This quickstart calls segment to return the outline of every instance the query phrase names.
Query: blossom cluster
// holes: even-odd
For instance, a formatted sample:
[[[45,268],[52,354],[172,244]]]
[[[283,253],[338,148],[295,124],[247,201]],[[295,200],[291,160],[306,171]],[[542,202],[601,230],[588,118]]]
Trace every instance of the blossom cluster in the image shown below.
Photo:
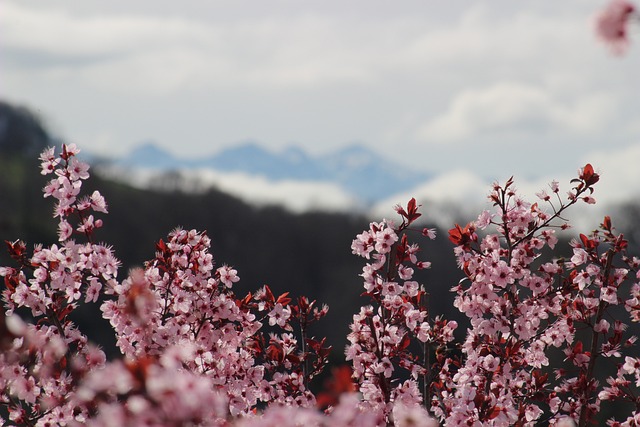
[[[94,219],[93,212],[107,213],[106,202],[97,190],[88,197],[80,196],[82,182],[88,178],[88,165],[77,159],[78,148],[64,145],[58,157],[52,147],[41,155],[43,175],[55,175],[43,189],[45,197],[55,197],[54,218],[59,218],[58,235],[60,243],[46,248],[37,244],[30,256],[23,241],[7,242],[10,254],[19,267],[1,267],[0,274],[4,279],[2,324],[3,328],[0,387],[3,391],[0,402],[14,425],[56,425],[60,424],[123,425],[193,423],[205,425],[225,424],[229,418],[252,413],[261,405],[313,406],[316,400],[308,385],[327,363],[329,350],[324,341],[308,337],[308,326],[326,315],[328,308],[300,296],[295,304],[285,293],[276,299],[266,285],[254,294],[237,299],[232,291],[233,284],[239,280],[236,270],[226,264],[216,269],[209,250],[210,240],[205,233],[177,229],[170,233],[167,242],[160,240],[156,245],[156,258],[146,263],[144,269],[134,269],[121,283],[117,278],[119,263],[108,246],[93,243],[94,231],[102,225],[102,219]],[[124,360],[107,363],[103,351],[91,344],[69,316],[82,303],[96,303],[100,297],[103,317],[111,323]],[[35,321],[25,327],[16,312],[32,317]],[[192,393],[198,393],[203,401],[193,402]],[[293,336],[294,326],[298,327],[302,339]],[[202,404],[214,412],[199,412]],[[87,243],[75,242],[74,237],[83,238]],[[165,412],[157,409],[166,405]],[[262,327],[267,322],[272,328]]]
[[[274,295],[268,285],[240,297],[234,293],[239,273],[230,265],[215,266],[207,233],[177,228],[156,243],[155,257],[119,280],[119,262],[108,245],[93,242],[108,206],[99,192],[81,196],[82,183],[88,178],[88,166],[75,157],[79,150],[73,145],[45,151],[41,156],[43,175],[52,175],[43,194],[56,200],[53,217],[58,219],[58,243],[46,247],[36,244],[30,252],[22,241],[6,242],[15,267],[0,267],[4,283],[0,321],[0,422],[15,426],[276,426],[520,426],[551,425],[562,427],[591,425],[609,403],[623,404],[607,426],[640,426],[640,359],[631,351],[637,341],[627,327],[640,319],[640,258],[628,254],[628,243],[606,216],[598,230],[572,240],[568,257],[554,258],[559,241],[555,230],[570,228],[562,214],[576,203],[595,204],[594,189],[600,178],[590,164],[581,169],[563,198],[557,181],[537,194],[537,204],[519,197],[513,180],[494,185],[489,197],[493,207],[465,226],[457,225],[448,232],[463,278],[453,287],[454,305],[469,321],[463,341],[457,323],[431,314],[429,286],[416,281],[416,271],[430,267],[414,237],[435,239],[435,230],[416,226],[421,215],[416,199],[396,208],[400,223],[387,219],[373,223],[353,240],[351,251],[366,260],[361,275],[367,302],[352,319],[345,356],[352,369],[338,371],[343,394],[314,393],[310,383],[326,366],[331,349],[322,338],[311,337],[309,326],[327,315],[329,308],[303,296]],[[107,362],[104,352],[90,342],[70,316],[82,304],[96,304],[112,326],[122,358]]]
[[[93,213],[107,213],[105,199],[96,190],[90,197],[78,197],[83,181],[89,177],[88,166],[74,157],[79,151],[74,145],[64,146],[61,154],[57,157],[51,148],[41,154],[43,175],[54,175],[44,189],[45,197],[55,197],[54,217],[59,220],[58,233],[60,243],[45,247],[36,244],[32,254],[28,256],[26,245],[19,241],[7,243],[10,256],[16,261],[18,267],[0,267],[0,276],[4,277],[5,288],[2,293],[6,313],[2,320],[12,341],[3,336],[3,351],[0,357],[0,388],[6,391],[0,401],[7,406],[11,421],[19,425],[32,425],[37,421],[44,425],[56,425],[72,417],[82,422],[88,416],[89,410],[75,404],[76,385],[89,371],[103,367],[106,360],[103,351],[91,344],[69,317],[79,303],[96,302],[104,286],[115,284],[119,264],[110,247],[91,242],[92,231],[102,225],[102,221],[94,218]],[[18,309],[34,319],[33,323],[25,325],[13,314]],[[75,235],[87,236],[87,242],[81,244],[70,238]]]
[[[457,226],[449,232],[459,263],[466,277],[453,289],[456,293],[454,305],[469,318],[471,326],[462,347],[465,362],[453,377],[455,393],[449,403],[450,425],[533,425],[542,421],[556,425],[568,416],[583,426],[594,420],[605,400],[627,400],[635,405],[634,415],[623,424],[611,419],[609,425],[634,425],[640,413],[640,401],[630,389],[615,384],[628,384],[609,377],[610,387],[603,388],[595,378],[596,366],[621,364],[623,351],[635,343],[636,337],[624,335],[626,326],[615,306],[624,305],[633,321],[637,321],[637,298],[624,301],[623,292],[637,293],[640,259],[626,255],[627,241],[615,232],[607,216],[599,230],[572,243],[573,255],[570,260],[554,259],[545,261],[540,257],[545,249],[553,249],[557,243],[555,228],[569,228],[561,215],[567,208],[579,202],[594,203],[593,187],[600,179],[588,163],[580,172],[564,202],[560,196],[559,183],[550,184],[550,194],[543,190],[537,195],[547,210],[537,203],[530,203],[519,197],[511,179],[504,185],[495,184],[489,197],[495,208],[495,212],[484,211],[477,220],[464,227]],[[638,374],[629,369],[636,359],[630,358],[620,369],[618,376]],[[480,237],[478,232],[491,226],[495,227],[495,232]]]
[[[403,221],[398,227],[390,220],[370,224],[370,228],[357,236],[352,245],[353,253],[370,260],[363,269],[365,295],[371,298],[373,304],[364,306],[354,318],[345,357],[353,363],[353,375],[363,396],[362,406],[369,411],[379,411],[381,417],[389,422],[393,419],[393,408],[399,403],[409,407],[422,406],[429,409],[433,395],[435,413],[439,414],[440,370],[446,370],[451,362],[445,355],[448,344],[452,341],[457,322],[438,318],[430,319],[428,304],[429,295],[424,286],[412,279],[416,269],[430,268],[430,263],[418,260],[419,245],[409,242],[408,235],[411,226],[420,216],[415,199],[411,199],[406,208],[395,206]],[[435,239],[435,230],[424,229],[421,233]],[[435,360],[431,363],[431,352],[436,354]]]

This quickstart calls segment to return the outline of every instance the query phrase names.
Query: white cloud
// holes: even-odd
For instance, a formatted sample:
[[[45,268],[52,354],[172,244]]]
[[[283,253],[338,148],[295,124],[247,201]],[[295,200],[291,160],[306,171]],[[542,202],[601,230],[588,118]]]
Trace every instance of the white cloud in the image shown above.
[[[639,55],[611,59],[593,36],[586,20],[599,6],[596,1],[536,2],[521,3],[504,0],[480,1],[469,3],[408,0],[401,7],[385,1],[315,1],[275,0],[271,2],[215,2],[154,0],[73,1],[7,0],[2,4],[0,50],[3,54],[1,97],[36,109],[55,125],[61,136],[92,151],[109,135],[109,152],[123,153],[139,140],[152,139],[188,155],[214,151],[236,141],[255,139],[274,149],[295,141],[316,154],[356,139],[423,170],[443,170],[454,157],[457,167],[468,167],[487,176],[517,166],[532,175],[558,169],[579,145],[581,150],[606,138],[609,144],[623,146],[635,132],[638,97],[632,95]],[[520,151],[533,143],[556,152],[550,162],[544,150],[527,154],[527,165],[521,161]],[[500,159],[486,147],[489,142],[501,146]],[[435,140],[461,142],[434,147]]]
[[[148,13],[79,13],[70,8],[38,7],[7,1],[0,16],[3,33],[0,46],[46,56],[53,66],[69,70],[68,78],[78,78],[95,86],[130,91],[165,92],[183,89],[207,89],[234,86],[293,88],[350,82],[359,85],[376,85],[384,78],[398,79],[404,76],[431,75],[442,72],[441,67],[465,67],[478,61],[495,66],[537,56],[549,57],[549,42],[576,47],[588,31],[585,24],[564,15],[551,17],[526,11],[503,16],[485,5],[462,8],[458,16],[443,22],[431,17],[434,13],[442,14],[445,7],[426,4],[413,8],[414,14],[398,9],[390,13],[379,6],[360,13],[341,13],[336,3],[325,11],[297,10],[290,3],[272,13],[238,15],[227,21],[193,13],[177,17],[150,9]]]
[[[339,18],[305,15],[292,19],[288,16],[266,16],[242,19],[231,22],[209,22],[188,18],[115,14],[105,15],[83,15],[65,11],[24,7],[16,3],[7,2],[0,17],[3,34],[0,46],[13,51],[22,51],[23,56],[40,56],[37,70],[30,70],[40,76],[51,76],[51,69],[58,71],[53,76],[68,79],[78,79],[93,86],[120,91],[163,94],[181,90],[206,89],[235,86],[306,86],[338,81],[362,81],[370,78],[367,56],[372,53],[366,35],[345,34]]]
[[[270,181],[262,177],[239,173],[223,173],[210,170],[181,171],[181,179],[176,181],[183,190],[200,192],[212,187],[240,198],[250,204],[258,206],[277,205],[297,213],[310,211],[349,212],[363,209],[352,196],[336,185],[324,182]],[[404,205],[413,197],[422,205],[421,211],[428,222],[433,223],[444,229],[449,229],[456,223],[465,223],[475,219],[483,209],[493,209],[487,197],[491,189],[491,182],[468,170],[453,170],[437,176],[410,191],[395,195],[375,204],[367,213],[372,220],[384,218],[395,219],[397,215],[392,208],[397,204]],[[606,214],[615,215],[617,206],[622,203],[637,201],[640,195],[640,169],[636,166],[640,160],[640,142],[620,149],[590,152],[575,162],[581,167],[589,161],[601,175],[601,179],[595,186],[596,206],[580,202],[562,217],[567,217],[578,231],[587,232],[595,228]],[[514,181],[518,194],[527,200],[546,205],[534,195],[542,189],[549,191],[550,181],[557,180],[560,184],[560,196],[564,199],[571,188],[570,179],[577,177],[579,167],[575,166],[575,170],[565,170],[564,173],[530,179],[516,175]],[[100,172],[117,179],[122,179],[144,188],[158,184],[158,172],[151,170],[124,171],[108,169]],[[504,176],[498,180],[502,185],[508,177]]]
[[[599,130],[613,114],[613,100],[604,94],[595,93],[579,97],[569,102],[565,102],[555,97],[545,88],[526,84],[511,82],[503,82],[479,89],[464,90],[455,97],[447,111],[431,120],[418,131],[423,140],[438,142],[456,141],[489,134],[509,135],[545,133],[552,131],[565,131],[583,133]]]
[[[589,30],[585,21],[576,18],[582,15],[575,9],[571,12],[558,10],[552,15],[546,14],[544,10],[533,8],[513,9],[494,7],[486,3],[476,3],[465,6],[455,23],[448,22],[444,25],[435,25],[425,26],[418,36],[411,40],[407,49],[400,52],[411,62],[483,64],[483,68],[477,66],[471,71],[482,72],[487,68],[503,73],[519,69],[517,62],[532,63],[531,59],[542,56],[551,57],[563,51],[559,48],[580,46],[591,42]],[[509,64],[505,69],[499,69],[498,64]],[[533,64],[535,68],[544,66],[544,64]]]
[[[188,43],[198,43],[202,40],[211,39],[216,35],[211,28],[195,22],[177,18],[127,15],[80,15],[61,9],[49,9],[29,8],[14,2],[8,1],[3,4],[3,12],[0,16],[0,24],[3,29],[3,46],[11,48],[19,48],[43,52],[53,55],[80,56],[126,55],[144,49]]]
[[[405,205],[413,196],[422,207],[422,211],[427,221],[434,223],[443,228],[450,228],[455,222],[466,221],[475,217],[485,204],[486,197],[490,189],[488,183],[470,171],[464,170],[455,170],[437,176],[423,185],[417,187],[410,191],[393,196],[376,204],[371,211],[372,218],[396,218],[392,207],[397,204]]]
[[[283,206],[293,212],[299,213],[316,210],[336,212],[341,211],[350,211],[355,204],[355,198],[334,184],[319,182],[307,182],[286,180],[280,181],[270,181],[262,177],[238,173],[224,174],[208,170],[202,170],[185,174],[200,181],[207,186],[213,186],[223,191],[241,198],[248,203],[260,206],[273,205]]]
[[[152,93],[166,93],[182,87],[200,73],[222,66],[206,53],[222,45],[221,33],[214,28],[198,22],[179,18],[129,15],[80,15],[67,10],[28,8],[16,3],[6,2],[0,15],[0,25],[3,29],[3,37],[0,41],[0,47],[9,52],[7,73],[15,72],[29,75],[32,81],[47,81],[53,84],[67,84],[71,91],[82,83],[94,88],[144,95]]]
[[[605,204],[612,204],[630,201],[636,201],[640,199],[640,142],[637,142],[621,149],[602,149],[591,151],[581,156],[585,164],[588,162],[592,164],[601,176],[600,182],[596,183],[596,199]]]
[[[249,204],[256,206],[280,206],[294,213],[300,213],[312,211],[343,212],[348,212],[356,208],[356,199],[334,184],[322,182],[306,182],[286,180],[278,181],[271,181],[263,177],[250,175],[242,173],[222,173],[211,170],[185,170],[179,172],[178,179],[174,182],[178,189],[190,192],[203,192],[210,188],[214,188],[239,198]],[[102,168],[99,173],[110,178],[125,181],[141,188],[151,188],[162,184],[164,173],[149,169],[123,170],[113,168]],[[163,181],[169,183],[171,178]]]
[[[445,229],[451,228],[455,222],[465,223],[476,218],[481,211],[492,207],[487,198],[492,184],[476,174],[465,170],[458,170],[439,175],[432,180],[408,192],[396,195],[375,205],[371,212],[371,218],[396,218],[392,207],[397,204],[405,205],[411,197],[415,197],[418,202],[423,205],[422,211],[428,221],[432,222]],[[595,190],[593,195],[598,202],[594,205],[589,205],[581,202],[570,208],[564,217],[568,218],[576,229],[582,232],[587,232],[597,227],[605,214],[613,215],[620,204],[634,202],[640,199],[640,142],[620,149],[593,151],[581,156],[582,160],[576,159],[576,165],[583,166],[590,162],[601,176],[600,181],[594,186]],[[567,170],[559,174],[529,179],[519,176],[514,177],[515,187],[520,195],[533,203],[538,202],[542,207],[546,203],[539,200],[535,194],[543,189],[549,192],[549,185],[554,179],[560,183],[560,196],[565,200],[567,191],[572,190],[570,180],[577,177],[579,166],[574,170]],[[508,177],[502,177],[499,181],[502,185]]]

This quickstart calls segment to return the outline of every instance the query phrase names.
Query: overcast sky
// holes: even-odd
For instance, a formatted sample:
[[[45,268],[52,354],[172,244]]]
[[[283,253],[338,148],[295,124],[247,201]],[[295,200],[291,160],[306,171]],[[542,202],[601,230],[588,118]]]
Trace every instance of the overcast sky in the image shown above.
[[[640,93],[637,74],[640,69],[640,25],[632,31],[632,47],[625,57],[615,57],[593,36],[592,16],[605,4],[604,0],[523,1],[503,0],[479,1],[277,0],[269,1],[81,0],[4,0],[0,10],[0,98],[35,109],[58,135],[94,153],[121,155],[143,140],[153,139],[176,154],[191,156],[208,154],[251,138],[275,150],[294,143],[318,154],[357,140],[421,170],[450,174],[465,170],[485,178],[570,176],[586,161],[637,189],[640,178]]]

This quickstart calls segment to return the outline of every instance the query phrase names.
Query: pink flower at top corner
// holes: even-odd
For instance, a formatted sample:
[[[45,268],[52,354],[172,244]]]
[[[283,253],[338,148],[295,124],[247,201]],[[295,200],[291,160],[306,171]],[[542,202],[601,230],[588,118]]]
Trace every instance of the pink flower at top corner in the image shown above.
[[[595,30],[598,37],[609,46],[612,52],[617,55],[624,54],[629,45],[627,26],[630,19],[636,12],[636,8],[634,4],[626,0],[611,0],[607,6],[598,13],[595,19]]]

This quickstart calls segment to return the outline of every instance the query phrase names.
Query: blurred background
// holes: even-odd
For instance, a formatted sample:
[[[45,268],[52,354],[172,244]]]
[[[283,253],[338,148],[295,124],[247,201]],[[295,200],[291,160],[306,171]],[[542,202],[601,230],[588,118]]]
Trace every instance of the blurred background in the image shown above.
[[[3,0],[0,17],[0,239],[50,243],[56,240],[49,201],[42,200],[40,190],[46,181],[37,173],[36,155],[45,145],[76,142],[97,173],[88,188],[101,190],[111,208],[99,237],[114,247],[124,266],[120,274],[154,256],[154,242],[176,226],[208,230],[217,262],[235,265],[242,279],[236,287],[241,295],[267,283],[276,291],[307,295],[332,306],[321,335],[329,335],[340,356],[351,317],[361,303],[361,261],[350,253],[351,240],[373,219],[393,215],[392,205],[417,197],[428,225],[441,227],[437,241],[424,244],[423,254],[435,267],[421,276],[441,311],[451,310],[449,288],[459,280],[446,230],[456,222],[467,223],[484,208],[491,182],[514,175],[519,189],[531,197],[555,177],[564,191],[579,167],[590,161],[602,177],[595,194],[597,205],[574,210],[569,217],[585,231],[597,226],[606,210],[637,246],[640,185],[640,92],[637,84],[640,54],[638,25],[631,33],[632,44],[625,56],[615,55],[594,37],[593,20],[606,1],[516,2],[503,0],[454,2],[414,0],[395,2],[372,0],[273,1],[65,0]]]
[[[379,213],[407,197],[395,194],[407,191],[422,200],[468,202],[470,197],[484,198],[487,182],[515,175],[522,188],[529,182],[536,191],[552,178],[567,179],[588,160],[604,175],[599,198],[616,201],[638,195],[640,147],[640,99],[637,84],[640,54],[633,46],[625,56],[615,56],[595,38],[594,15],[608,3],[604,0],[550,2],[468,1],[463,2],[358,0],[347,2],[332,0],[313,1],[162,0],[116,1],[78,0],[6,0],[0,14],[0,96],[6,101],[31,108],[56,136],[79,145],[86,154],[156,168],[212,168],[204,179],[250,202],[283,205],[298,211],[324,209],[350,211],[354,206],[377,207]],[[640,39],[637,24],[631,28],[631,39]]]

